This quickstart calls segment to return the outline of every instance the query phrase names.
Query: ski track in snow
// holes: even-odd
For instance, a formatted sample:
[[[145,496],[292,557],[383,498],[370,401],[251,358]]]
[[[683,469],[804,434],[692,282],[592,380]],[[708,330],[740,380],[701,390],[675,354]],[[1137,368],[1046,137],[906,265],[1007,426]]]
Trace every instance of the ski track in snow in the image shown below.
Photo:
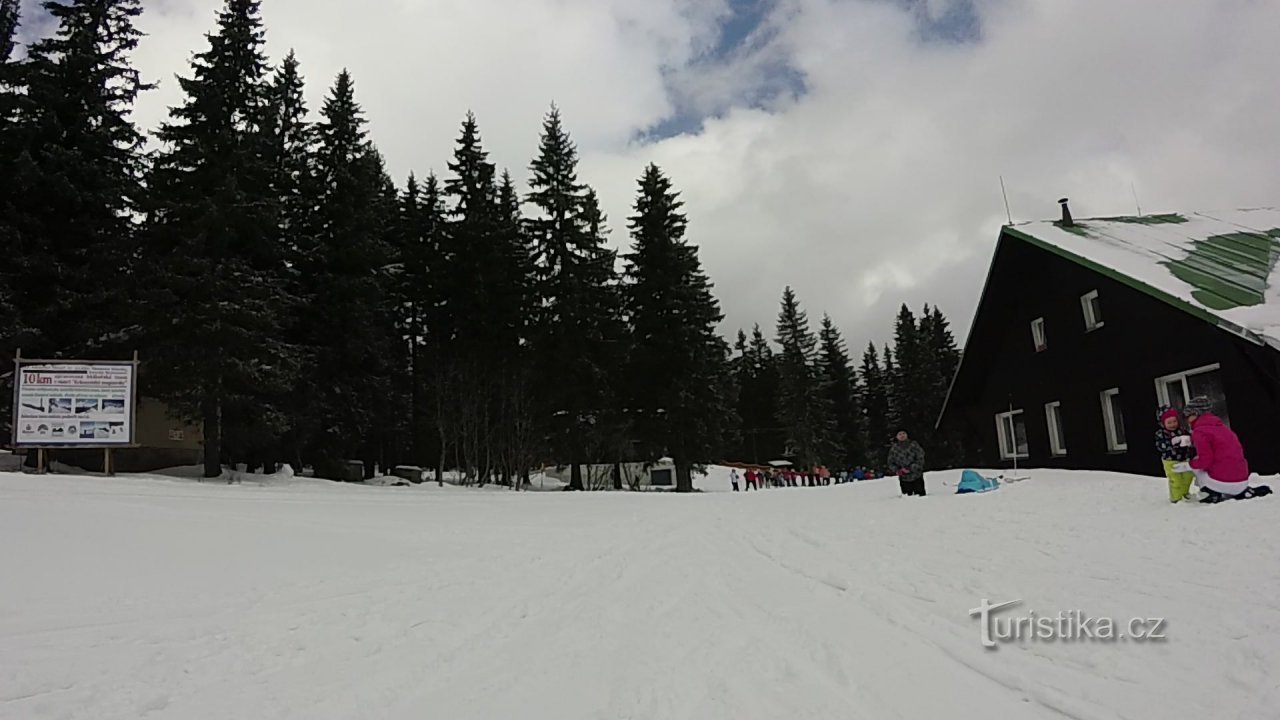
[[[735,494],[516,494],[434,488],[362,488],[301,481],[276,487],[202,485],[166,479],[0,475],[0,718],[7,720],[464,718],[725,720],[1050,718],[1083,720],[1280,718],[1280,545],[1274,538],[1280,498],[1206,507],[1167,505],[1161,480],[1032,470],[1032,479],[982,496],[951,496],[954,472],[929,476],[930,497],[901,499],[892,481]],[[1093,617],[1167,617],[1163,643],[1038,642],[981,648],[978,622],[967,613],[983,600],[1025,600],[1016,614],[1079,610]]]

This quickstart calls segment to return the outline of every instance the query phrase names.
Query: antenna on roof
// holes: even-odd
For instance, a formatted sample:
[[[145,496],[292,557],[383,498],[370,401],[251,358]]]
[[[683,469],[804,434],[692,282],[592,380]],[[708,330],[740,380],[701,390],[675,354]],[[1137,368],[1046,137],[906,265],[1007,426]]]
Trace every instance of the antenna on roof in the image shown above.
[[[1142,212],[1141,207],[1136,190],[1136,184],[1131,182],[1131,188],[1137,209],[1137,214],[1140,218],[1142,216]]]
[[[1008,219],[1009,225],[1013,224],[1011,213],[1003,176],[1000,176],[1000,182]]]

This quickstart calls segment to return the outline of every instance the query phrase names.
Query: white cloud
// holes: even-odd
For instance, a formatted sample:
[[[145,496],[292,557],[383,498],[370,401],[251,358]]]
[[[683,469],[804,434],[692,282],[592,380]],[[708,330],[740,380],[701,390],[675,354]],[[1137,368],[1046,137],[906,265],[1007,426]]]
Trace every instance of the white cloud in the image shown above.
[[[648,161],[660,163],[684,194],[695,240],[727,313],[726,333],[755,322],[771,328],[782,286],[793,285],[813,318],[830,311],[855,346],[887,337],[896,306],[936,302],[964,331],[975,304],[1004,211],[998,177],[1005,175],[1015,220],[1052,217],[1058,196],[1070,196],[1076,216],[1130,212],[1134,184],[1148,213],[1280,203],[1280,95],[1272,91],[1280,66],[1272,35],[1280,23],[1280,4],[1255,0],[980,0],[983,42],[970,45],[926,45],[918,41],[910,15],[881,0],[792,0],[781,5],[773,44],[734,63],[699,63],[715,41],[715,22],[727,9],[722,0],[273,0],[263,5],[272,57],[297,48],[314,108],[341,67],[352,70],[376,140],[399,181],[411,170],[443,172],[465,110],[476,110],[491,157],[522,180],[548,103],[558,102],[583,155],[583,175],[601,194],[620,246],[637,178]],[[174,77],[211,28],[219,0],[148,0],[138,64],[163,87],[143,100],[138,119],[152,127],[178,99]],[[706,107],[725,108],[724,90],[759,82],[762,60],[787,59],[804,73],[809,93],[762,110],[738,107],[707,122],[702,132],[645,145],[632,137],[672,113],[673,101],[705,94]],[[944,2],[930,2],[930,12],[940,17]]]

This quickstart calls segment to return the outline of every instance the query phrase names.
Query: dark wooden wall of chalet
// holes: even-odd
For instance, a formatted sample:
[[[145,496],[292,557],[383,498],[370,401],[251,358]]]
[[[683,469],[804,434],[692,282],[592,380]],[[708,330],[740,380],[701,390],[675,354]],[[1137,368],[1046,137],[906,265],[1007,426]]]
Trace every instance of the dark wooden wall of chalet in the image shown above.
[[[1156,426],[1156,378],[1219,363],[1232,426],[1240,437],[1253,470],[1266,474],[1280,472],[1280,353],[1243,340],[1155,298],[1018,239],[1003,237],[999,242],[984,300],[968,341],[964,362],[942,423],[965,437],[969,465],[987,468],[1009,467],[1013,462],[1000,458],[995,415],[1013,406],[1024,411],[1030,457],[1018,462],[1021,466],[1112,470],[1150,475],[1163,474],[1152,442]],[[1127,452],[1109,453],[1099,393],[1119,387],[1128,444]],[[1057,458],[1051,456],[1044,404],[1059,400],[1068,455]],[[1098,289],[1104,327],[1086,333],[1080,296]],[[1045,317],[1048,350],[1035,353],[1029,324],[1037,317]]]

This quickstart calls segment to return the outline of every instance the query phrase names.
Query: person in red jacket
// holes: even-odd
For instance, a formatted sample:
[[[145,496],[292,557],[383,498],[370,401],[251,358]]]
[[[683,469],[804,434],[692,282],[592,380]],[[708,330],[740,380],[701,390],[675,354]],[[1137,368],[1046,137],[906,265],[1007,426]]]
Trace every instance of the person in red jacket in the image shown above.
[[[1241,444],[1236,434],[1211,412],[1212,404],[1208,398],[1199,396],[1189,401],[1184,408],[1184,414],[1191,428],[1192,442],[1196,452],[1196,458],[1176,467],[1194,472],[1198,485],[1207,492],[1208,500],[1240,496],[1248,490],[1251,473]]]

